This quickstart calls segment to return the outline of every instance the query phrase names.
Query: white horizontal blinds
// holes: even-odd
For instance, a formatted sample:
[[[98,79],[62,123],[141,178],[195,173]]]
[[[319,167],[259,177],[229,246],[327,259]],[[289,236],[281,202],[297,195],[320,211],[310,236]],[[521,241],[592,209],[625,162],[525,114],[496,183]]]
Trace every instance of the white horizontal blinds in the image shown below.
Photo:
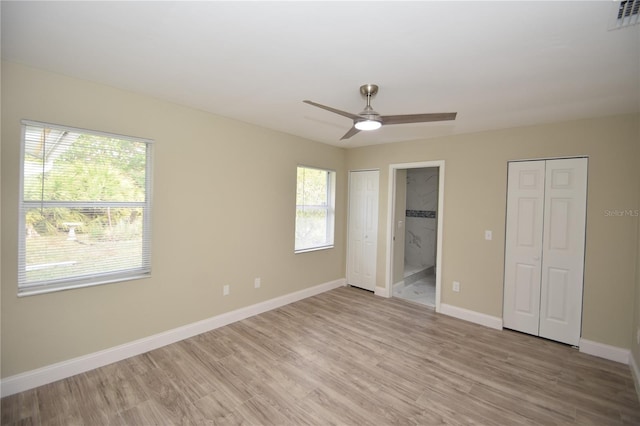
[[[320,169],[298,166],[297,172],[296,217],[296,231],[295,250],[300,251],[331,246],[333,242],[333,225],[334,219],[333,202],[333,187],[332,183],[334,172]]]
[[[151,155],[151,143],[147,140],[27,121],[23,121],[21,209],[21,225],[19,281],[19,291],[26,293],[89,285],[150,275]]]

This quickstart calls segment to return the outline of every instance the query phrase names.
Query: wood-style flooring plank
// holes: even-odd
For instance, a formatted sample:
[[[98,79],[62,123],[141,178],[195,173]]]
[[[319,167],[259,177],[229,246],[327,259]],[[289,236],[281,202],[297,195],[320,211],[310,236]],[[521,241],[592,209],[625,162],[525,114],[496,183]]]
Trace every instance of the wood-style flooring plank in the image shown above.
[[[1,399],[1,425],[419,425],[640,425],[640,406],[628,366],[582,354],[568,346],[511,331],[498,331],[435,313],[432,309],[398,299],[384,299],[365,291],[346,287],[327,292],[126,360],[15,395]]]

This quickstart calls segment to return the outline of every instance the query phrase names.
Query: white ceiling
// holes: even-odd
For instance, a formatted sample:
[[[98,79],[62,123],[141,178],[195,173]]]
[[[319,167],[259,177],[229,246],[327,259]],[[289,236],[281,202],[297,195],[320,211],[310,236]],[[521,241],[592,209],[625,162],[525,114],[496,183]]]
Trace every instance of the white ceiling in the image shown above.
[[[2,2],[2,58],[24,64],[157,97],[235,119],[338,146],[352,147],[640,111],[640,25],[608,31],[615,1],[456,2]],[[456,122],[392,125],[373,132],[361,132],[347,141],[338,140],[353,124],[346,118],[302,103],[303,98],[357,114],[365,104],[357,89],[366,82],[380,85],[380,91],[371,104],[382,115],[458,111]]]

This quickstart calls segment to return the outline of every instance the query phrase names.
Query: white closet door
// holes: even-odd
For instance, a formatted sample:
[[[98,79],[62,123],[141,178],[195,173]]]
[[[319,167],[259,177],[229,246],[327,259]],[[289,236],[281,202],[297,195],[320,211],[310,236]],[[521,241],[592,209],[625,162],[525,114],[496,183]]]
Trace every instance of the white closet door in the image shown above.
[[[503,327],[574,345],[579,345],[581,329],[587,188],[587,158],[519,162],[509,163],[506,240],[505,249],[505,277],[503,315]]]
[[[587,186],[587,158],[547,161],[546,170],[544,228],[540,317],[540,336],[574,345],[579,344],[581,326],[582,308]]]
[[[359,171],[350,173],[349,204],[348,252],[347,273],[347,283],[354,286],[373,291],[375,290],[376,282],[377,229],[378,225],[378,201],[379,171]]]
[[[545,187],[545,161],[530,161],[508,163],[507,214],[504,299],[503,320],[504,327],[531,334],[538,335],[539,331],[542,237]]]

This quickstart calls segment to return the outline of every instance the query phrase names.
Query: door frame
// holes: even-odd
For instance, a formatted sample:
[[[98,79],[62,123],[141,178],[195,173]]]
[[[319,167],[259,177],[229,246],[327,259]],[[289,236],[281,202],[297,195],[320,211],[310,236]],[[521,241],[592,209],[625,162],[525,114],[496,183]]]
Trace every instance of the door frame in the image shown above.
[[[393,279],[394,273],[393,269],[394,249],[394,239],[393,241],[396,220],[395,215],[397,171],[407,169],[430,168],[438,167],[439,171],[437,219],[437,227],[436,238],[437,240],[435,274],[436,272],[436,284],[435,307],[436,312],[440,312],[441,296],[442,270],[442,242],[444,215],[444,193],[445,171],[445,160],[435,160],[433,161],[427,161],[406,163],[390,164],[389,169],[388,196],[387,227],[386,273],[384,291],[377,291],[376,294],[386,297],[392,297]]]

